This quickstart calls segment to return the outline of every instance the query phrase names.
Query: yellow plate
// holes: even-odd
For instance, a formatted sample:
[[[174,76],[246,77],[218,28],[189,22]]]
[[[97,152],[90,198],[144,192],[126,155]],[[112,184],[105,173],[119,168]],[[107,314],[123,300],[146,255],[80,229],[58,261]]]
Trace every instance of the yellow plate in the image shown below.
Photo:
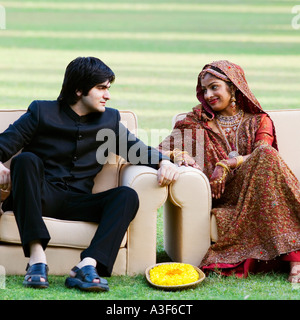
[[[156,264],[147,268],[145,272],[146,278],[149,283],[153,286],[160,289],[169,290],[179,290],[193,288],[195,287],[205,279],[205,275],[202,270],[195,266],[192,266],[197,272],[199,275],[199,279],[196,281],[190,283],[179,285],[169,285],[171,286],[163,285],[158,285],[152,282],[150,278],[150,270],[157,266],[162,265],[164,265],[177,263],[179,262],[169,262],[165,263],[162,263]]]

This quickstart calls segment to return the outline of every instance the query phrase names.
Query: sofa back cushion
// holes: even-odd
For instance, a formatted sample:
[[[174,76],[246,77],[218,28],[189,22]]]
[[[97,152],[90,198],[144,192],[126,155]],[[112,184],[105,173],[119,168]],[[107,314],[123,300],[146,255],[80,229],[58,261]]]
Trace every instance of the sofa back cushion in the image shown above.
[[[119,183],[119,171],[121,166],[124,161],[121,157],[116,157],[110,153],[109,159],[113,160],[105,164],[102,170],[95,178],[95,182],[93,190],[94,193],[104,191],[111,188],[117,187]],[[7,127],[20,117],[20,116],[26,112],[26,110],[0,110],[0,133],[7,129]],[[137,134],[137,117],[133,112],[129,111],[120,111],[121,121],[132,133]],[[9,168],[10,162],[9,161],[4,164]]]
[[[94,180],[94,184],[93,193],[98,193],[118,186],[120,177],[120,168],[126,161],[122,158],[113,154],[109,154],[108,158],[108,162],[104,166],[100,173],[96,176]],[[120,111],[121,121],[133,134],[137,135],[137,119],[136,115],[132,112],[128,111]]]
[[[300,109],[289,109],[285,110],[275,110],[267,111],[273,121],[275,126],[278,143],[279,152],[282,157],[296,176],[299,181],[300,179],[300,167],[299,163],[300,155],[300,142],[299,138],[300,130]],[[174,128],[175,123],[185,117],[186,113],[179,113],[173,117],[172,126]]]
[[[288,110],[277,110],[267,111],[273,121],[275,126],[279,152],[282,157],[296,176],[300,182],[300,165],[299,161],[300,157],[300,142],[299,138],[300,130],[300,109],[292,109]]]

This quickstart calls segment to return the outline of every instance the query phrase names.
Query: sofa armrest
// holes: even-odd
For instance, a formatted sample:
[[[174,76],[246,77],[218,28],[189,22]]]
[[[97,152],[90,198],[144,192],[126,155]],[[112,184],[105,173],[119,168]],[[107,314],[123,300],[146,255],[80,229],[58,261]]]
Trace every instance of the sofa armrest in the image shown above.
[[[202,260],[210,245],[210,222],[211,200],[211,191],[208,179],[201,171],[190,167],[183,167],[179,167],[180,173],[178,180],[169,187],[169,196],[164,206],[164,241],[165,251],[173,261],[188,263],[198,266]]]
[[[146,166],[129,165],[125,165],[121,170],[120,185],[131,187],[138,193],[140,205],[136,216],[129,226],[128,233],[127,251],[128,257],[127,274],[131,275],[140,273],[144,273],[146,268],[156,263],[156,249],[157,211],[163,204],[168,196],[167,187],[160,187],[157,181],[157,170]]]

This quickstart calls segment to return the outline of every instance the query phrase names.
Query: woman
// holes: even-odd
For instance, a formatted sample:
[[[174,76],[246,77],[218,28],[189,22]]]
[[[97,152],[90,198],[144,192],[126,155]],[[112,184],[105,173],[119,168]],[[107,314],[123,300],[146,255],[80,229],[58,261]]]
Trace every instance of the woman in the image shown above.
[[[235,274],[239,276],[247,276],[248,272],[266,270],[281,260],[290,262],[290,274],[288,280],[292,282],[300,282],[300,184],[278,153],[274,126],[267,113],[263,111],[259,103],[250,90],[241,67],[228,61],[216,61],[204,67],[198,78],[197,97],[200,102],[183,120],[177,122],[171,135],[160,144],[160,149],[171,157],[179,165],[188,165],[203,169],[210,181],[213,199],[212,213],[216,217],[218,232],[218,241],[210,247],[201,264],[204,270],[220,269],[221,274]],[[202,165],[196,155],[195,148],[198,143],[196,129],[204,129]],[[190,150],[186,151],[187,144],[183,145],[185,129],[192,129]]]

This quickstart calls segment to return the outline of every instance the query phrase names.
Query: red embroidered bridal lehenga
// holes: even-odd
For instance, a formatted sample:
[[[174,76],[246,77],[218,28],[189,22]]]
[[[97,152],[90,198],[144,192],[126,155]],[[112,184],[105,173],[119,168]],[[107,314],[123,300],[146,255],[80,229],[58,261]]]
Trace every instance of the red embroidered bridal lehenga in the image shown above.
[[[202,162],[203,171],[209,179],[214,170],[216,163],[223,159],[227,159],[230,152],[235,151],[242,155],[251,155],[236,169],[227,177],[225,191],[220,199],[213,199],[212,213],[216,218],[218,233],[218,240],[211,245],[201,264],[202,270],[213,270],[218,269],[223,274],[228,275],[234,273],[238,276],[246,276],[250,272],[269,270],[282,264],[282,261],[300,261],[300,184],[278,152],[275,131],[273,124],[267,113],[263,111],[259,103],[250,90],[246,81],[243,70],[238,66],[227,61],[217,61],[204,67],[203,71],[208,68],[215,67],[222,71],[236,87],[236,102],[241,111],[230,123],[226,123],[226,119],[218,118],[205,101],[201,87],[201,72],[198,79],[197,96],[201,104],[196,107],[182,120],[177,122],[172,133],[159,145],[162,151],[168,151],[164,146],[168,146],[171,151],[175,148],[184,149],[182,136],[178,137],[178,132],[184,133],[185,129],[193,129],[191,145],[193,149],[197,143],[196,134],[196,129],[203,129],[204,134]],[[216,122],[219,128],[218,132],[213,131],[206,121],[217,118]]]

